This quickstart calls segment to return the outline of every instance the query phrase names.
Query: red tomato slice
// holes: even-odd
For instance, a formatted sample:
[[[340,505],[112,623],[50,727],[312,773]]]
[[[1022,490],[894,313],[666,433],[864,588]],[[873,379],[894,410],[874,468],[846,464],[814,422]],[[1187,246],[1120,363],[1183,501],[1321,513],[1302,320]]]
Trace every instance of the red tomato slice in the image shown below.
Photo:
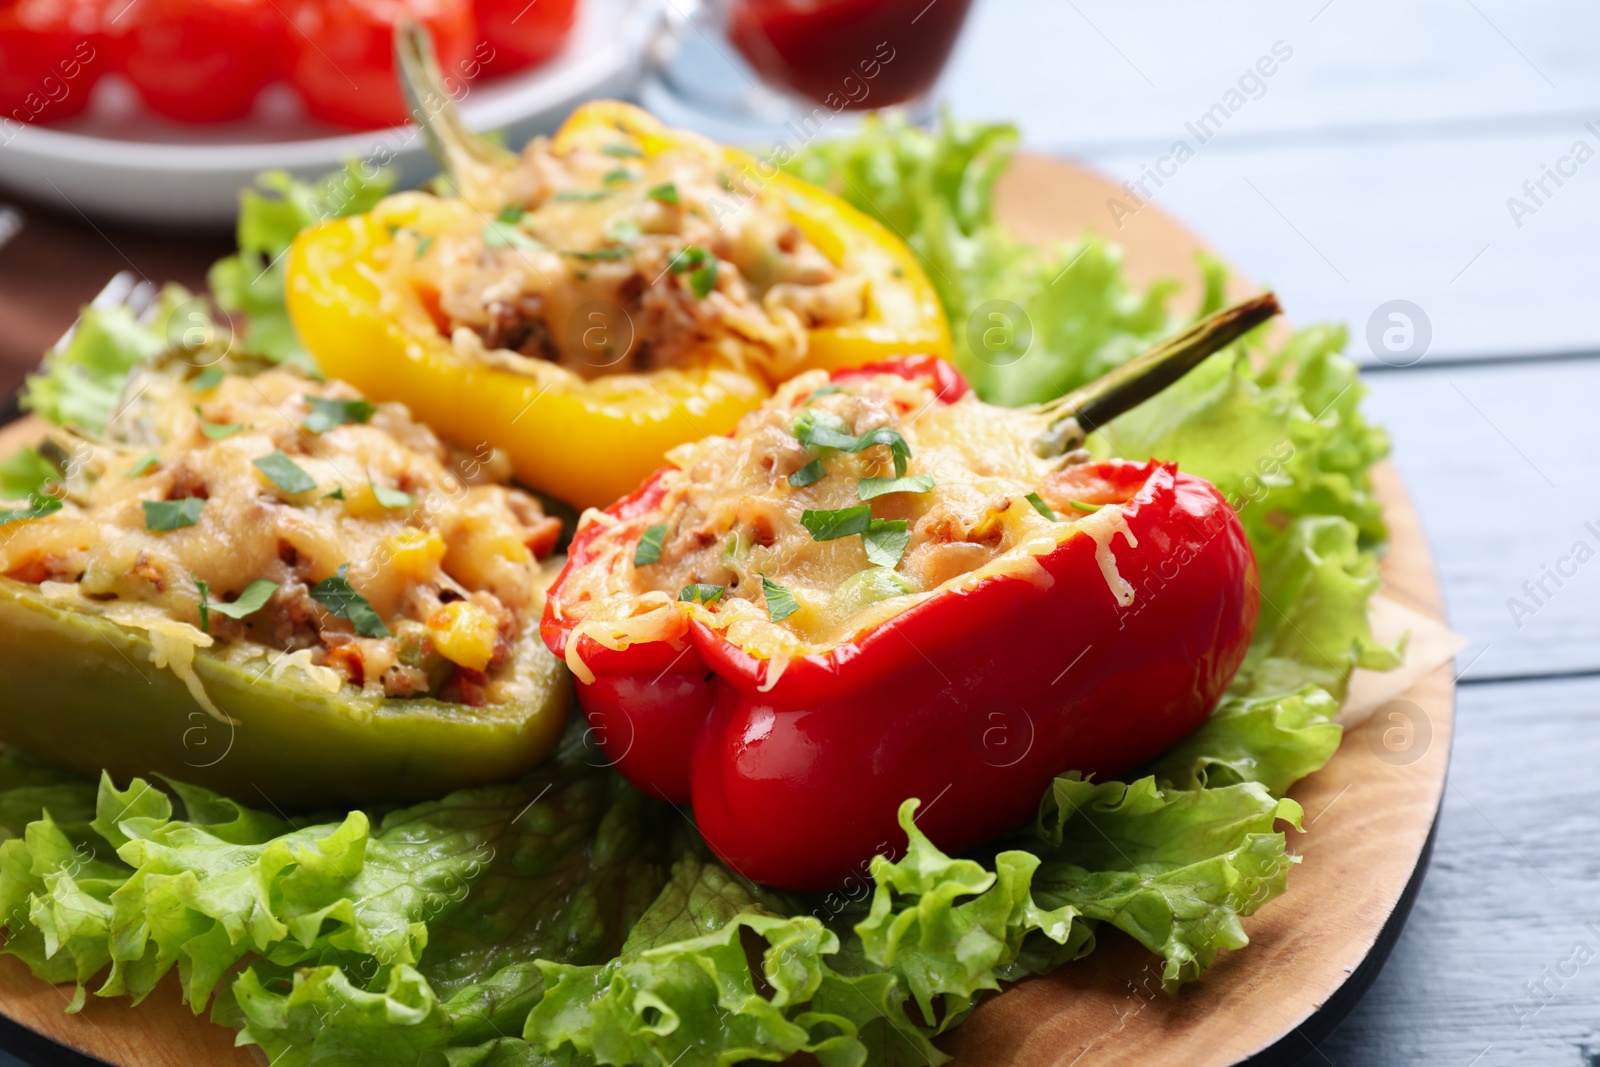
[[[0,118],[22,123],[59,121],[83,111],[94,85],[111,64],[105,38],[100,31],[101,13],[96,4],[77,0],[0,0]]]
[[[393,24],[401,14],[408,14],[431,32],[438,61],[448,83],[463,76],[475,29],[469,0],[300,0],[294,11],[295,28],[290,76],[311,114],[333,124],[362,128],[399,125],[409,118],[394,68]]]
[[[286,17],[268,0],[138,0],[127,17],[132,21],[122,46],[122,70],[153,112],[184,122],[214,122],[239,118],[249,113],[261,89],[280,71],[289,28]]]
[[[562,50],[574,23],[576,0],[475,0],[474,4],[480,35],[492,49],[492,55],[481,63],[485,76],[494,77],[543,62]]]

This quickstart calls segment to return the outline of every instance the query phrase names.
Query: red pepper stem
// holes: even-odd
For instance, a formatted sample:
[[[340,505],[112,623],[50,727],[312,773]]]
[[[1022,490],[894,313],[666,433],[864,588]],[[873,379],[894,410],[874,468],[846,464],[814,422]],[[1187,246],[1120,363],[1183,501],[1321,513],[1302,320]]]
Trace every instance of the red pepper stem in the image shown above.
[[[478,207],[476,192],[487,188],[494,177],[516,166],[517,156],[466,127],[439,70],[430,32],[412,18],[397,19],[394,36],[397,73],[411,116],[424,132],[430,152],[464,199]]]
[[[1094,381],[1044,406],[1043,411],[1055,416],[1046,432],[1035,441],[1035,450],[1042,456],[1058,456],[1081,447],[1089,433],[1165,390],[1209,357],[1282,311],[1274,293],[1267,292],[1214,313]]]

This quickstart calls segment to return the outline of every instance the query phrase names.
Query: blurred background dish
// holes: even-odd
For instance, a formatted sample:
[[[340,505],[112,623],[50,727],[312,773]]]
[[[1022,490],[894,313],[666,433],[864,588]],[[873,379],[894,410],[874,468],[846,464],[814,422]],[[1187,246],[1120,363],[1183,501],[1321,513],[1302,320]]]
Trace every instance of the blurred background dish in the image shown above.
[[[387,67],[392,38],[383,14],[352,0],[310,0],[300,49],[262,62],[292,76],[248,89],[260,70],[235,80],[237,56],[211,74],[215,91],[202,95],[180,87],[169,98],[133,57],[138,40],[134,34],[85,46],[90,59],[72,59],[74,44],[39,83],[56,87],[55,102],[35,95],[36,121],[0,120],[0,186],[24,196],[67,203],[86,217],[189,227],[226,227],[236,220],[239,193],[263,170],[281,169],[307,179],[336,169],[348,160],[396,167],[401,185],[414,185],[436,171],[417,128],[383,123],[399,96]],[[626,95],[637,85],[641,58],[661,0],[581,0],[563,48],[560,19],[535,26],[508,0],[482,0],[477,29],[446,39],[451,89],[471,126],[502,131],[511,145],[555,128],[576,103],[599,96]],[[10,93],[8,115],[33,110],[16,92],[17,66],[0,76],[0,94]],[[119,68],[86,91],[73,94],[72,80],[90,81],[99,65]],[[572,5],[539,0],[519,6],[572,13]],[[382,80],[396,99],[359,90],[368,81]],[[0,43],[16,10],[0,17]],[[165,26],[168,35],[187,31],[175,21]],[[551,57],[539,55],[553,43],[560,49]],[[382,126],[351,133],[350,126]]]
[[[775,137],[799,137],[802,144],[819,135],[837,136],[853,129],[863,114],[886,107],[902,108],[917,123],[933,120],[935,88],[967,19],[972,0],[702,0],[686,6],[669,4],[651,51],[653,65],[641,88],[641,100],[649,110],[673,124],[693,128],[732,143],[766,142]]]

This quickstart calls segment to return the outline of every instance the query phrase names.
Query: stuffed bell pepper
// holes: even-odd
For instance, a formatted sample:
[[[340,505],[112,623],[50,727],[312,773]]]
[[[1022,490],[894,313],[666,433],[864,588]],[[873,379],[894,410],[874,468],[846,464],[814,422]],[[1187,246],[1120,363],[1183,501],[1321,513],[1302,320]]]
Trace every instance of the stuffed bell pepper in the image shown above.
[[[107,770],[119,778],[153,771],[282,806],[436,796],[463,785],[510,776],[544,757],[561,731],[568,700],[564,671],[538,639],[544,570],[560,529],[531,496],[504,485],[504,458],[455,453],[398,404],[373,405],[343,382],[316,383],[281,369],[246,375],[183,368],[152,371],[129,387],[131,400],[102,439],[52,431],[35,456],[53,466],[45,492],[0,511],[0,665],[8,696],[0,705],[0,740],[88,776]]]
[[[635,785],[673,802],[692,802],[696,825],[721,858],[746,877],[788,889],[827,889],[904,843],[895,815],[907,798],[920,798],[919,827],[945,851],[958,851],[1024,822],[1056,774],[1121,772],[1163,751],[1204,722],[1243,659],[1257,619],[1254,557],[1233,511],[1212,485],[1163,462],[1093,461],[1078,446],[1085,431],[1183,372],[1159,354],[1073,398],[1070,411],[1004,409],[981,402],[947,362],[922,356],[792,379],[729,435],[677,447],[665,467],[611,509],[587,512],[547,603],[543,636],[577,676],[579,699],[608,755]]]
[[[631,105],[600,101],[578,109],[552,139],[536,138],[519,157],[469,139],[447,107],[431,117],[458,196],[398,193],[368,212],[303,232],[290,251],[286,297],[295,328],[322,368],[379,398],[399,400],[453,441],[470,448],[483,441],[507,453],[521,482],[582,506],[606,504],[635,487],[674,445],[725,431],[802,368],[853,366],[905,352],[949,353],[948,328],[935,292],[909,249],[883,227],[832,195],[690,133],[669,129]]]

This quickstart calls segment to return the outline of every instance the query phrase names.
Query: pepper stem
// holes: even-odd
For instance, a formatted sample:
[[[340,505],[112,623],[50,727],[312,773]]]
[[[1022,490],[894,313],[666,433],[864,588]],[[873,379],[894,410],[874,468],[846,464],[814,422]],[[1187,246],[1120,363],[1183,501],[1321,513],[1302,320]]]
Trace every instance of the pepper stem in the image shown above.
[[[423,130],[430,151],[463,199],[481,209],[493,210],[501,206],[494,192],[504,174],[516,165],[519,157],[468,128],[462,119],[440,71],[429,32],[412,18],[401,18],[395,24],[395,48],[397,72],[412,117]]]
[[[1214,313],[1094,381],[1089,383],[1042,407],[1043,412],[1054,416],[1047,430],[1034,443],[1035,452],[1044,457],[1057,456],[1081,447],[1089,433],[1165,390],[1212,355],[1282,311],[1274,293],[1267,292]]]

